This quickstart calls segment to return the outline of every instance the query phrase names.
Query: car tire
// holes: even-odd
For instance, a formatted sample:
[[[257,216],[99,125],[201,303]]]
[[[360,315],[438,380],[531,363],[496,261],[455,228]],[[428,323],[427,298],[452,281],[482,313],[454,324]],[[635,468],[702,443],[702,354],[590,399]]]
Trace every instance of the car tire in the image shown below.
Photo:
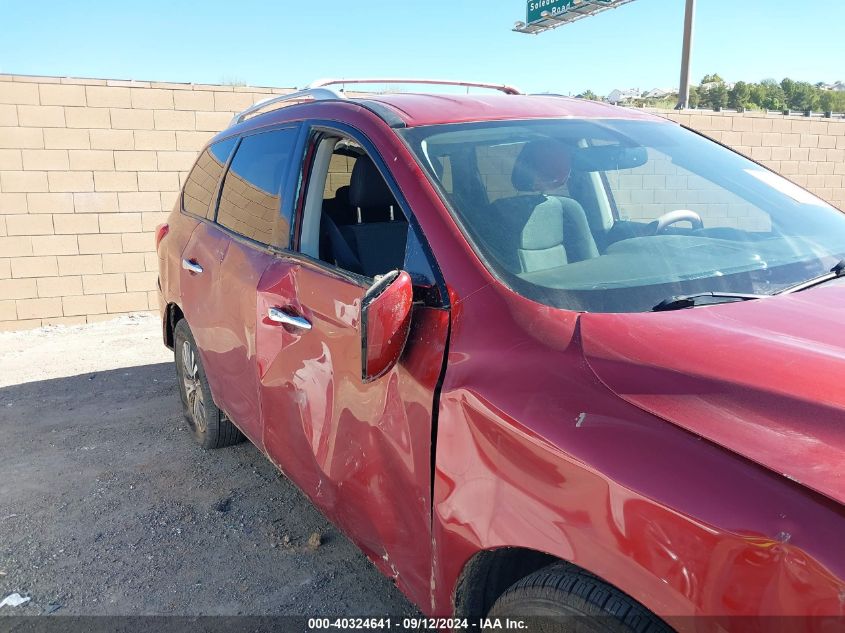
[[[244,440],[244,436],[237,428],[214,403],[206,376],[193,335],[186,321],[182,319],[177,324],[174,330],[174,350],[178,387],[183,408],[183,416],[190,427],[195,440],[205,449],[216,449],[236,444]]]
[[[531,574],[508,588],[495,602],[488,613],[488,618],[527,619],[528,630],[534,630],[565,633],[577,633],[614,631],[620,633],[670,633],[671,629],[660,619],[630,597],[585,571],[568,564],[554,564]]]

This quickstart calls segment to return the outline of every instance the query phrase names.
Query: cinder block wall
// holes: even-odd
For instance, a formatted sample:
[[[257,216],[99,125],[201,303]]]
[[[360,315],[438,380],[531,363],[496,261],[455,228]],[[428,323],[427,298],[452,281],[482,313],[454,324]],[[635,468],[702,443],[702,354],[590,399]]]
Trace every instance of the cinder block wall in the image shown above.
[[[77,324],[110,318],[123,313],[157,309],[155,286],[157,264],[152,232],[172,208],[183,180],[203,142],[228,124],[232,114],[273,93],[286,93],[291,89],[0,75],[0,330],[31,328],[49,324]],[[761,161],[841,208],[845,206],[845,122],[751,113],[697,114],[661,112]],[[335,186],[346,182],[348,169],[338,166]]]
[[[845,120],[789,115],[750,111],[745,113],[707,112],[678,112],[670,110],[657,113],[694,129],[758,161],[841,209],[845,210]]]
[[[67,78],[0,75],[0,330],[32,328],[48,324],[78,324],[106,319],[125,313],[158,309],[155,288],[157,269],[153,232],[172,209],[181,185],[201,146],[216,132],[226,127],[233,114],[272,94],[290,92],[290,89]]]

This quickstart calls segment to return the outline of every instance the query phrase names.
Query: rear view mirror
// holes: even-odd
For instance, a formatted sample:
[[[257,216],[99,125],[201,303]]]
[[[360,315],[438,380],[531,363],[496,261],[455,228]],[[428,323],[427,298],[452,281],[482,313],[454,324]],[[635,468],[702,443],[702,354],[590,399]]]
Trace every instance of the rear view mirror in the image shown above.
[[[362,337],[362,377],[365,382],[371,381],[383,375],[393,367],[400,357],[406,343],[410,328],[411,312],[413,304],[413,295],[411,278],[406,271],[392,271],[379,278],[366,292],[362,301],[361,331]]]
[[[644,165],[648,160],[648,155],[645,147],[627,147],[616,145],[604,145],[600,146],[592,146],[579,148],[572,153],[572,169],[585,172],[602,171],[609,171],[635,168]]]

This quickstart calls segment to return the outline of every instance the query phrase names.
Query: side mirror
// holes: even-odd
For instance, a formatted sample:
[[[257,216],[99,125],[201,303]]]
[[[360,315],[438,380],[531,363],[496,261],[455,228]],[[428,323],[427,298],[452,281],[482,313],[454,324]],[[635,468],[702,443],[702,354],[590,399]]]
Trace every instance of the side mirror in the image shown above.
[[[393,367],[400,357],[406,343],[410,328],[411,312],[413,301],[412,282],[407,272],[395,270],[381,276],[366,292],[362,301],[361,333],[362,339],[362,378],[366,383],[383,375]]]

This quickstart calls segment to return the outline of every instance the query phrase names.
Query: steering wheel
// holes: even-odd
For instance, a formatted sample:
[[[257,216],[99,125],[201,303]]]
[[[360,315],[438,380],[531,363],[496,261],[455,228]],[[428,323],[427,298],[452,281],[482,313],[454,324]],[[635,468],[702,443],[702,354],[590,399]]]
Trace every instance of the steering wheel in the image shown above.
[[[667,227],[678,222],[687,221],[691,223],[694,230],[703,229],[703,222],[699,214],[694,211],[686,209],[679,209],[663,214],[652,223],[654,226],[654,234],[659,234]]]

